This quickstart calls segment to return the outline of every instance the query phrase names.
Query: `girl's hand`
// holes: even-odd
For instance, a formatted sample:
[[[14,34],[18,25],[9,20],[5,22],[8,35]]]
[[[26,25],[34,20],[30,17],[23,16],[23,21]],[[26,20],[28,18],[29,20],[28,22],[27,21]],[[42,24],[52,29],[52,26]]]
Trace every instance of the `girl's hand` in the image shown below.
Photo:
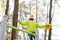
[[[51,24],[47,24],[46,27],[47,31],[49,29],[51,29],[52,25]]]

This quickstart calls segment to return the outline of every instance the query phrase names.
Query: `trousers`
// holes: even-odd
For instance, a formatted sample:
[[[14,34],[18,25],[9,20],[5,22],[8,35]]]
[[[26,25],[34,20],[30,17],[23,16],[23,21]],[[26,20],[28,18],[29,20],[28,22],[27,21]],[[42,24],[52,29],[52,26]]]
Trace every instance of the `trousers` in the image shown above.
[[[28,34],[30,40],[36,39],[34,38],[36,37],[30,34]],[[34,33],[35,35],[35,32],[31,32]]]

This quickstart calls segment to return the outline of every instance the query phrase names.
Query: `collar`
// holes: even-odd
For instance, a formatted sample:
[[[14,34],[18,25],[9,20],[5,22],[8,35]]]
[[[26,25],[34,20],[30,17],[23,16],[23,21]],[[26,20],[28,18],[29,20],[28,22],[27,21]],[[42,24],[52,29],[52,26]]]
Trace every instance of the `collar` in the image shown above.
[[[33,18],[29,18],[29,20],[35,20]]]

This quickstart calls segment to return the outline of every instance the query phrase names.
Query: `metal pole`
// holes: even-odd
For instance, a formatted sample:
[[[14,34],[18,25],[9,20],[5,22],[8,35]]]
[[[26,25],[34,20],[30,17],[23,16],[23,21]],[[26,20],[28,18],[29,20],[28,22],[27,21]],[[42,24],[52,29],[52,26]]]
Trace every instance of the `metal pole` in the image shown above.
[[[5,40],[5,36],[6,30],[7,21],[7,17],[8,16],[4,15],[2,21],[1,29],[0,32],[1,30],[0,35],[0,40]]]

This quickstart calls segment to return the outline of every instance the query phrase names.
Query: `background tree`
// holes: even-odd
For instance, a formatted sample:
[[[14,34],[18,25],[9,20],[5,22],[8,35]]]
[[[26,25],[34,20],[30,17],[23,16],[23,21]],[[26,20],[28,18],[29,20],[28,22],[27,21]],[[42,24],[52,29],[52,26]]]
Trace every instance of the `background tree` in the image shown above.
[[[7,0],[6,5],[5,15],[9,16],[8,15],[9,5],[9,0]],[[8,30],[6,30],[7,34],[5,40],[8,40],[9,37]]]
[[[18,8],[19,0],[14,0],[14,6],[13,17],[13,26],[17,27],[18,15]],[[11,40],[13,40],[17,38],[18,36],[18,34],[16,30],[12,29],[12,31]]]
[[[49,24],[51,24],[51,20],[52,20],[51,16],[52,10],[52,0],[50,0],[50,5],[49,16]],[[48,40],[51,40],[51,36],[52,32],[51,34],[52,27],[49,31]]]
[[[5,15],[8,15],[9,4],[9,0],[7,0],[6,4],[6,8]]]

